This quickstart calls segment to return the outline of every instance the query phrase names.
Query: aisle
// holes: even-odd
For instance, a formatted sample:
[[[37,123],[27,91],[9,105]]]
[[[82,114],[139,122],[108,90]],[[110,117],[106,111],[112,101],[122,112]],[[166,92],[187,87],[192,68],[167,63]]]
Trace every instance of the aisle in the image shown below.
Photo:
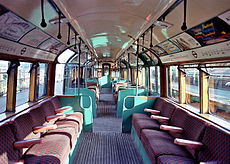
[[[121,133],[121,119],[116,117],[116,109],[115,102],[112,95],[111,88],[102,88],[101,92],[100,97],[97,114],[97,118],[94,119],[93,124],[93,132],[86,132],[82,133],[81,138],[76,154],[75,158],[74,163],[95,164],[139,164],[143,162],[138,152],[132,139],[130,134]]]

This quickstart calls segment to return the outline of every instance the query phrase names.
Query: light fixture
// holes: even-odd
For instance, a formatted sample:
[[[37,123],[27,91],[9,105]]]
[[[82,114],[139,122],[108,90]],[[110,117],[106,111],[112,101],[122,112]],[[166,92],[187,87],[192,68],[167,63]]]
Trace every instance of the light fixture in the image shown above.
[[[43,26],[43,28],[47,26],[44,16],[44,0],[41,0],[41,6],[42,20],[40,24],[42,28]]]

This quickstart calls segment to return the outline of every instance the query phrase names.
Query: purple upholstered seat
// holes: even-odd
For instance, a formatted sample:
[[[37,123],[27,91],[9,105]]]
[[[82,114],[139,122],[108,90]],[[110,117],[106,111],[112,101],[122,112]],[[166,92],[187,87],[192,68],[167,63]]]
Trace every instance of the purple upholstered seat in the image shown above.
[[[12,132],[9,124],[7,123],[0,125],[0,135],[1,133],[0,141],[0,163],[3,164],[8,164],[10,160],[11,161],[17,161],[21,158],[22,154],[21,150],[18,150],[14,149],[13,144],[15,142],[15,138]]]
[[[173,143],[174,140],[175,139],[166,132],[158,131],[157,130],[143,129],[141,135],[141,141],[145,149],[148,156],[153,163],[161,155],[172,155],[190,158],[192,158],[189,152],[183,147],[177,145]]]
[[[195,164],[195,161],[193,159],[185,157],[170,155],[161,155],[163,156],[159,156],[157,159],[157,163],[160,164]]]

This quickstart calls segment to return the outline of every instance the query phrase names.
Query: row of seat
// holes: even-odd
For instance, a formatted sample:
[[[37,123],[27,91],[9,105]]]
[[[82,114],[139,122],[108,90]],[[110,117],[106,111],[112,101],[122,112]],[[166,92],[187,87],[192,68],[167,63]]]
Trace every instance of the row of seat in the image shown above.
[[[157,98],[154,104],[153,109],[145,109],[146,114],[140,113],[134,113],[132,116],[132,134],[137,136],[144,150],[148,157],[148,161],[152,163],[195,163],[199,162],[222,163],[230,163],[230,135],[229,131],[227,131],[210,123],[203,119],[175,105],[163,98]]]
[[[77,142],[82,129],[83,120],[83,116],[81,112],[70,113],[66,112],[73,109],[70,107],[65,107],[61,108],[60,102],[56,96],[53,97],[49,98],[42,102],[33,106],[24,112],[14,117],[8,121],[8,120],[0,125],[0,163],[6,163],[23,161],[25,163],[64,163],[68,162],[69,158],[71,157],[71,153],[74,149]],[[68,113],[63,115],[63,112]]]

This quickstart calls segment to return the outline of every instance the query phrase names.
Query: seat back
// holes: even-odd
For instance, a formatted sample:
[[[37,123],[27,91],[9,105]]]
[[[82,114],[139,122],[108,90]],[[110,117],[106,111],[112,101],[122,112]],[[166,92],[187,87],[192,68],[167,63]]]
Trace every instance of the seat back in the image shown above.
[[[206,126],[207,125],[205,121],[198,117],[194,115],[189,115],[191,114],[187,115],[186,119],[184,123],[183,130],[183,132],[180,137],[181,138],[196,141],[201,142],[202,138],[203,137]],[[197,155],[198,151],[190,150],[192,149],[186,149],[194,156],[192,157],[197,158]]]
[[[54,104],[53,102],[52,104],[52,99],[49,99],[45,100],[45,101],[41,103],[40,108],[45,115],[45,117],[53,115],[56,115],[55,111],[56,107]],[[56,98],[55,101],[56,103]],[[58,101],[59,103],[59,100]]]
[[[53,104],[55,108],[56,109],[61,108],[61,105],[59,100],[57,96],[54,96],[50,98],[50,99]]]
[[[173,113],[171,118],[169,122],[169,125],[178,127],[183,128],[187,117],[189,114],[189,113],[178,107],[177,107]],[[175,137],[175,138],[180,137],[181,134],[175,133],[171,133],[171,135]]]
[[[20,159],[22,155],[22,152],[23,151],[14,149],[13,145],[15,141],[15,138],[11,130],[9,123],[5,123],[5,124],[0,125],[0,135],[1,133],[0,141],[0,163],[2,164],[6,164],[10,163],[7,161],[16,161]]]
[[[16,139],[17,140],[21,140],[37,138],[39,137],[33,133],[33,121],[29,113],[25,113],[20,115],[12,119],[11,119],[10,123],[11,121],[12,130]]]
[[[201,162],[205,162],[210,161],[208,162],[223,163],[230,163],[230,132],[220,128],[213,125],[208,125],[210,126],[207,126],[202,140],[203,146],[201,150],[198,155],[198,160]]]
[[[45,118],[45,114],[41,107],[39,106],[41,105],[36,105],[30,109],[29,113],[33,121],[33,126],[39,126],[43,125],[46,121]]]

